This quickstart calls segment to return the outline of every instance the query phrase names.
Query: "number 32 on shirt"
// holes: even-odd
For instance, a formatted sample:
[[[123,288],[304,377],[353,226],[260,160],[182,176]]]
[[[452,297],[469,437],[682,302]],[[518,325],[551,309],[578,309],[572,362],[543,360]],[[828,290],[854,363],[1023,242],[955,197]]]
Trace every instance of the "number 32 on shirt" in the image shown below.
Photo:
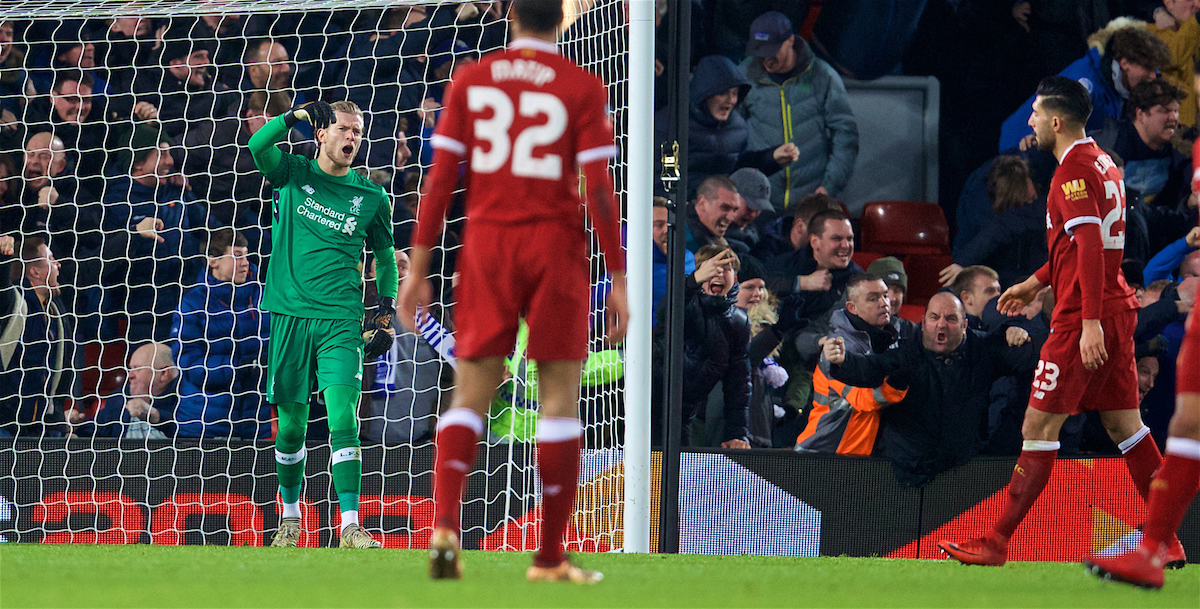
[[[556,143],[564,133],[567,125],[568,113],[562,101],[554,94],[532,91],[521,91],[516,108],[508,95],[499,88],[475,85],[467,89],[467,105],[471,112],[491,111],[491,118],[474,120],[474,134],[477,139],[488,142],[490,149],[475,146],[472,151],[471,169],[479,173],[495,173],[511,160],[511,172],[514,176],[552,180],[562,178],[562,157],[557,154],[547,153],[539,157],[532,155],[535,148]],[[545,115],[545,122],[524,128],[512,140],[509,133],[516,111],[523,117],[534,118]]]

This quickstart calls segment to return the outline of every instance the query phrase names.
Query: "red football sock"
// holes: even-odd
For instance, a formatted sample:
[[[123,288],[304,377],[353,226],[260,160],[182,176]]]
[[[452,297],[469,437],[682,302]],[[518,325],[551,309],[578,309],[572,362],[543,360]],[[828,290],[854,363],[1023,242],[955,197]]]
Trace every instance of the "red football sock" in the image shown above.
[[[1008,500],[1000,517],[993,528],[993,533],[1007,540],[1015,531],[1045,487],[1049,479],[1059,447],[1059,442],[1040,441],[1034,442],[1026,441],[1019,457],[1008,488]]]
[[[478,414],[468,408],[453,408],[442,414],[437,425],[436,450],[434,473],[435,527],[450,529],[456,533],[460,533],[461,499],[466,477],[472,470],[479,436],[482,432],[483,422]]]
[[[563,539],[567,525],[573,512],[578,482],[581,426],[577,418],[543,417],[538,421],[537,461],[542,482],[543,496],[543,521],[541,546],[534,560],[536,565],[544,567],[556,566],[564,560]]]
[[[1119,445],[1122,452],[1131,477],[1143,500],[1148,502],[1151,484],[1154,475],[1162,463],[1162,457],[1148,427],[1143,426],[1140,430]]]
[[[1200,441],[1172,437],[1167,440],[1167,454],[1160,469],[1151,486],[1147,519],[1144,528],[1144,544],[1153,549],[1157,549],[1158,545],[1167,541],[1175,534],[1200,483]]]

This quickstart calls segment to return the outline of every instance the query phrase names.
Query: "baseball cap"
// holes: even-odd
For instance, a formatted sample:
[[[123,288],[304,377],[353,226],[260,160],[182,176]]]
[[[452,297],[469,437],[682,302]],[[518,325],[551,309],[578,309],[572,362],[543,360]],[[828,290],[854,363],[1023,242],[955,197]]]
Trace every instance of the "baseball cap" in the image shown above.
[[[907,291],[908,278],[901,261],[894,257],[889,256],[877,259],[868,266],[867,272],[880,277],[888,286],[898,286],[903,290]]]
[[[735,183],[738,192],[744,199],[749,208],[760,212],[773,210],[773,206],[770,200],[771,188],[768,178],[758,169],[746,167],[733,172],[729,177]]]
[[[774,56],[779,50],[783,43],[794,35],[792,23],[783,13],[776,11],[768,11],[755,19],[751,24],[746,51],[747,55],[762,58]]]

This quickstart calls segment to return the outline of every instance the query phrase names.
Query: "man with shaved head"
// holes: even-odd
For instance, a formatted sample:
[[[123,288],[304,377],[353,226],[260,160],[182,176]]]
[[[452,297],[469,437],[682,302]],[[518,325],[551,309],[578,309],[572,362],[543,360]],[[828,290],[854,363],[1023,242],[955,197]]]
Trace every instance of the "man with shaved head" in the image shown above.
[[[1016,347],[1010,347],[1003,332],[989,335],[967,328],[966,313],[959,298],[942,291],[931,298],[923,319],[919,337],[901,340],[898,347],[873,355],[847,353],[842,339],[822,339],[823,353],[829,364],[830,377],[845,384],[860,387],[879,387],[886,379],[889,386],[907,392],[903,400],[883,410],[881,435],[885,454],[892,462],[898,479],[904,484],[918,486],[928,484],[937,474],[969,461],[986,439],[989,394],[978,387],[990,387],[997,378],[1034,370],[1044,335]]]
[[[22,234],[43,236],[49,245],[62,260],[63,301],[68,308],[80,315],[93,310],[98,303],[99,293],[85,292],[87,286],[98,285],[99,269],[98,255],[101,239],[99,229],[102,210],[95,197],[72,173],[67,150],[62,139],[48,132],[38,132],[29,136],[24,145],[18,196],[12,199],[14,204],[0,209],[0,230],[7,232],[19,230]],[[85,323],[79,328],[85,330],[91,327]]]
[[[180,371],[173,360],[171,348],[165,343],[150,342],[142,345],[133,351],[128,360],[126,383],[115,393],[104,398],[94,418],[94,435],[108,437],[153,437],[170,436],[174,434],[173,415],[177,406]],[[77,434],[87,435],[91,425],[77,427]],[[154,428],[157,433],[148,430]]]

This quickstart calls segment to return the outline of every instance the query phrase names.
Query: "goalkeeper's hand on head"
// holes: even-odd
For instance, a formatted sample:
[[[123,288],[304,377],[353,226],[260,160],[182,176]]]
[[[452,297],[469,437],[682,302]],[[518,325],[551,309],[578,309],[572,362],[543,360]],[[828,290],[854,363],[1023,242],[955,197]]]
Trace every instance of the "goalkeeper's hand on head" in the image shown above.
[[[371,318],[364,326],[363,338],[364,342],[364,359],[369,362],[377,359],[391,348],[394,341],[394,331],[391,324],[395,313],[395,298],[381,297],[375,312]]]
[[[335,117],[334,112],[330,104],[320,100],[310,103],[301,108],[290,110],[285,116],[285,124],[290,128],[294,127],[300,120],[307,120],[313,125],[314,129],[322,129],[326,128],[335,121]]]

